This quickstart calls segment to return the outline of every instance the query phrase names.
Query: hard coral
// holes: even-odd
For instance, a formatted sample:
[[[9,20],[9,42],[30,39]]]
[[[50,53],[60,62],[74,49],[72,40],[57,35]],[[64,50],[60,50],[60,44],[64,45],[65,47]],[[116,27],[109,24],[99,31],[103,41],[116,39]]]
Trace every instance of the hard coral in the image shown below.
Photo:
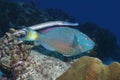
[[[65,73],[60,76],[57,80],[120,80],[120,64],[116,62],[115,62],[108,66],[104,65],[98,58],[88,57],[85,56],[85,57],[80,58],[77,62],[72,65],[73,66],[69,68]]]
[[[18,36],[18,35],[13,35],[13,33],[17,31],[18,30],[10,29],[9,32],[6,33],[5,36],[4,35],[1,39],[0,37],[0,46],[1,44],[0,49],[0,66],[1,66],[3,71],[6,70],[10,72],[14,72],[12,71],[16,69],[15,67],[19,67],[17,66],[19,65],[23,64],[21,63],[28,60],[30,53],[31,47],[32,49],[32,45],[28,45],[23,43],[22,41],[18,40],[16,36]],[[16,72],[15,75],[17,74]],[[19,34],[19,36],[21,35]]]

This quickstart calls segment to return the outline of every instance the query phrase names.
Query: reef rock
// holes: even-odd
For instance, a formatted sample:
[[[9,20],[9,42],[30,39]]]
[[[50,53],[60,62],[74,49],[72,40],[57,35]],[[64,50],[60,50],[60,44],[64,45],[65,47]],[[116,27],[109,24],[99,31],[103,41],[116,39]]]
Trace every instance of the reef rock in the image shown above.
[[[30,54],[31,57],[32,55],[32,59],[28,61],[24,61],[23,64],[25,65],[20,64],[22,65],[22,67],[18,66],[16,68],[13,72],[16,79],[14,80],[56,80],[56,78],[60,76],[62,74],[69,68],[71,64],[64,62],[60,61],[59,59],[55,59],[55,58],[44,55],[42,53],[32,50]]]
[[[58,78],[56,79],[59,80],[120,80],[120,64],[117,62],[115,62],[109,65],[108,66],[103,64],[98,58],[88,57],[85,56],[85,57],[80,58],[79,60],[72,65],[72,67],[71,67],[63,74]]]
[[[53,57],[50,57],[34,50],[32,50],[30,55],[35,57],[33,57],[34,63],[38,64],[37,65],[35,68],[32,64],[31,67],[26,67],[29,68],[29,72],[27,72],[23,74],[22,73],[22,77],[24,77],[24,80],[31,80],[29,79],[34,80],[56,80],[56,78],[63,74],[71,65],[73,63],[70,63],[64,62],[60,60]],[[21,80],[19,76],[17,79],[17,80]],[[31,75],[28,75],[29,74]]]

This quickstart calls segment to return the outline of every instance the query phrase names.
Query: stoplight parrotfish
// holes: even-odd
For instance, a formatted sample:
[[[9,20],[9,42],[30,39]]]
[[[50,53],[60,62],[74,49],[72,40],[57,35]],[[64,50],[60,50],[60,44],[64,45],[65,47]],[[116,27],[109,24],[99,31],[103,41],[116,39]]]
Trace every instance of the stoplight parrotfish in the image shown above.
[[[92,50],[94,48],[95,44],[88,36],[81,32],[75,29],[74,29],[67,27],[61,27],[47,28],[51,30],[43,30],[43,33],[40,33],[34,30],[40,29],[39,28],[38,29],[39,25],[37,25],[37,28],[32,28],[34,27],[30,28],[30,26],[27,30],[27,28],[23,30],[26,32],[25,36],[21,38],[24,41],[34,41],[34,45],[41,45],[45,48],[51,51],[56,51],[64,55],[65,56],[71,56],[84,53],[85,52]],[[69,24],[67,22],[66,21],[67,25]],[[68,25],[72,26],[71,25],[72,23]],[[49,26],[48,24],[47,27]]]

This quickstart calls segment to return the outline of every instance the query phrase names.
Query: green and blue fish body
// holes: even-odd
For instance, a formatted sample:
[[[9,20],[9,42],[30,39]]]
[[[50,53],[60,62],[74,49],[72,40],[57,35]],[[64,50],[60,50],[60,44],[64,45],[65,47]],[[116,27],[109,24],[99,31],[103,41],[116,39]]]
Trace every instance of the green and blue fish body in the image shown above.
[[[95,44],[88,36],[81,32],[75,29],[74,29],[67,27],[54,27],[56,28],[51,28],[48,30],[44,30],[43,33],[38,33],[37,31],[30,29],[26,29],[26,34],[22,39],[22,40],[27,41],[34,41],[36,45],[37,44],[41,45],[45,48],[52,51],[56,51],[64,55],[65,56],[71,56],[84,53],[85,52],[92,50],[94,48]]]

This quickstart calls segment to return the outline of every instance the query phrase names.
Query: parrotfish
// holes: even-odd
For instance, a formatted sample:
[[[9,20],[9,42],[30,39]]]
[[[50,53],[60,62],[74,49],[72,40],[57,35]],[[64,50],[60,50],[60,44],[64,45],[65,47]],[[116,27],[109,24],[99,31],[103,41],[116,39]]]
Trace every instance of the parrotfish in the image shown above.
[[[95,45],[93,41],[86,35],[81,32],[78,31],[78,30],[66,27],[57,27],[53,29],[52,29],[47,32],[42,34],[41,32],[41,34],[33,30],[29,29],[28,28],[28,32],[24,38],[24,41],[33,41],[34,39],[35,45],[39,44],[43,46],[45,48],[51,51],[56,51],[64,55],[65,56],[70,56],[80,54],[88,51],[94,48],[94,44]]]
[[[84,53],[85,52],[92,50],[94,48],[95,44],[88,36],[81,32],[76,29],[71,28],[67,27],[59,27],[49,28],[45,30],[44,29],[41,33],[34,30],[38,29],[38,24],[37,27],[31,28],[32,27],[28,28],[24,29],[24,30],[26,33],[24,37],[20,39],[22,39],[24,41],[34,41],[34,45],[41,45],[48,50],[52,51],[56,51],[64,55],[65,56],[71,56]],[[71,25],[73,24],[68,24]]]

